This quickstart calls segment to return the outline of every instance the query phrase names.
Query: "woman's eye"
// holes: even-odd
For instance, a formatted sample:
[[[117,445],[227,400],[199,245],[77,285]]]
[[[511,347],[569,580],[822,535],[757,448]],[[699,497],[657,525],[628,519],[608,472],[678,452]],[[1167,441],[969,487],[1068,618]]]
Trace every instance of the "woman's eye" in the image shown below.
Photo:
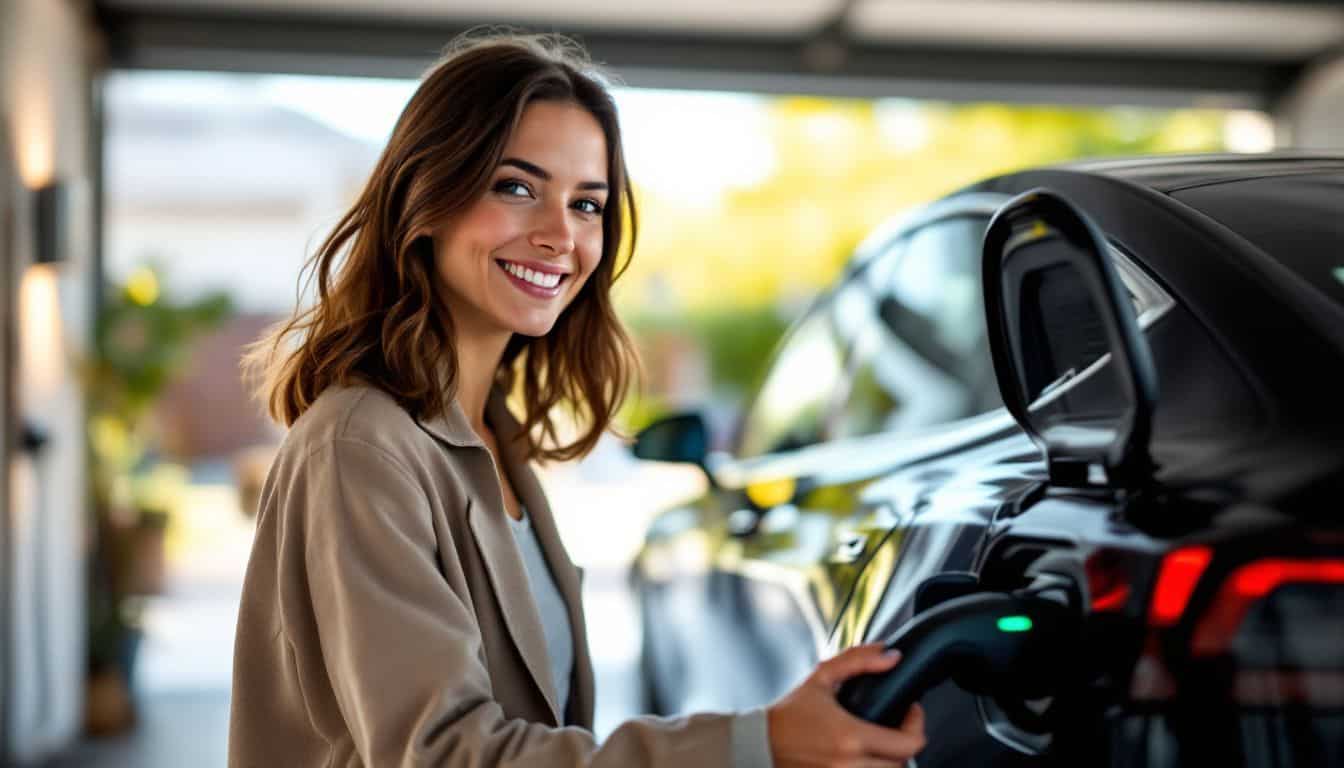
[[[526,184],[516,180],[505,180],[496,184],[494,188],[494,192],[508,196],[523,197],[532,197],[531,191]]]
[[[590,199],[583,199],[576,202],[575,206],[582,212],[595,215],[602,213],[603,207],[597,202]]]

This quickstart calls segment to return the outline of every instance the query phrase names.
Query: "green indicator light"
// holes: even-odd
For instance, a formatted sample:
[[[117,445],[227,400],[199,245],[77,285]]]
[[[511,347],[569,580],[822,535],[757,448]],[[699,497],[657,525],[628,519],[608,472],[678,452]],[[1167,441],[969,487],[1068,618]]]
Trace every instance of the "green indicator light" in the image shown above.
[[[999,618],[997,622],[997,628],[1003,632],[1022,632],[1029,631],[1033,626],[1030,618],[1025,616],[1016,615]]]

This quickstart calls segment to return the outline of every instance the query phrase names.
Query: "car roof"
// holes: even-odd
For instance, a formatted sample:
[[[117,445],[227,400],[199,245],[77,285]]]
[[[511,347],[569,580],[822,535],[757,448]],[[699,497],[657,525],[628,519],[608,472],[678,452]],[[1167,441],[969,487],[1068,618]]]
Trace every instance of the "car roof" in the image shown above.
[[[1217,154],[1150,156],[1137,158],[1097,159],[1060,164],[1056,168],[1103,175],[1142,185],[1164,193],[1197,186],[1232,182],[1250,179],[1334,171],[1344,173],[1344,152],[1304,152],[1282,151],[1262,154]]]
[[[1016,195],[1038,188],[1054,189],[1083,207],[1106,233],[1145,266],[1211,336],[1236,372],[1219,385],[1207,377],[1168,381],[1166,403],[1211,403],[1208,392],[1232,391],[1232,384],[1249,381],[1265,415],[1258,422],[1248,414],[1220,420],[1229,426],[1245,423],[1263,431],[1255,440],[1266,452],[1263,472],[1238,463],[1237,483],[1270,495],[1308,483],[1302,478],[1313,473],[1339,473],[1344,466],[1344,437],[1336,427],[1344,411],[1337,394],[1343,381],[1344,311],[1289,268],[1302,239],[1315,249],[1339,242],[1335,220],[1318,212],[1335,209],[1344,175],[1344,154],[1323,152],[1153,157],[1079,162],[1022,170],[986,180],[964,191]],[[1202,469],[1185,470],[1223,472],[1220,461],[1244,462],[1251,452],[1239,448],[1217,460],[1201,460]],[[1284,468],[1269,457],[1293,455],[1302,477],[1272,476]],[[1302,215],[1285,216],[1282,207],[1300,206]],[[1240,445],[1243,438],[1233,435],[1227,445]],[[1177,395],[1186,384],[1186,401]]]
[[[1319,299],[1334,299],[1334,306],[1322,307],[1316,314],[1328,318],[1322,329],[1344,349],[1344,334],[1337,319],[1344,304],[1344,288],[1323,273],[1328,268],[1340,274],[1337,252],[1344,240],[1344,229],[1338,220],[1344,211],[1344,152],[1282,152],[1253,155],[1222,154],[1162,156],[1086,161],[1058,166],[1050,170],[1087,174],[1148,188],[1211,219],[1254,246],[1278,265],[1289,267],[1299,279],[1274,279],[1292,292],[1292,303],[1300,307],[1315,305]]]

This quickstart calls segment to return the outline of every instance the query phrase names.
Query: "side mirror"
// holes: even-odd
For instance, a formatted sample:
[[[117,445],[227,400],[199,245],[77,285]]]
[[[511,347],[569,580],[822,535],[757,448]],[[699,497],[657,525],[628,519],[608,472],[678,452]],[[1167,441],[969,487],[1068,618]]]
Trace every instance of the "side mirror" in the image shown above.
[[[708,428],[702,416],[694,412],[673,415],[656,420],[638,433],[632,451],[636,458],[658,461],[692,463],[705,468],[709,445]]]
[[[988,332],[999,389],[1008,410],[1045,453],[1052,485],[1071,487],[1137,488],[1147,482],[1153,470],[1149,452],[1152,416],[1157,400],[1157,380],[1148,345],[1140,332],[1130,298],[1112,266],[1105,237],[1083,212],[1055,193],[1040,188],[1009,201],[996,213],[986,232],[983,255],[983,284]]]

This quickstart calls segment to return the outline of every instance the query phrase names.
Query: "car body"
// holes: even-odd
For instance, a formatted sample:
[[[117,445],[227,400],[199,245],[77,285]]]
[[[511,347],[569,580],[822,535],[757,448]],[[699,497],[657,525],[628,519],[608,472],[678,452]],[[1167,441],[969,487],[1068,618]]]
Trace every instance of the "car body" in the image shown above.
[[[657,422],[641,433],[636,456],[699,462],[711,479],[709,493],[656,518],[631,573],[644,628],[643,672],[654,712],[760,707],[789,690],[823,657],[856,643],[891,639],[941,599],[978,590],[1053,590],[1079,614],[1080,640],[1059,652],[1060,664],[1077,664],[1067,686],[1050,694],[970,691],[964,680],[940,682],[923,696],[930,739],[919,766],[1078,764],[1116,765],[1344,766],[1344,272],[1344,155],[1152,157],[1028,170],[985,180],[881,229],[861,247],[841,278],[785,334],[729,452],[706,454],[703,427],[692,413]],[[1148,461],[1124,483],[1071,475],[1029,423],[1041,406],[1002,408],[1014,372],[984,305],[1001,286],[982,284],[982,268],[995,262],[983,239],[994,215],[1034,190],[1047,190],[1092,226],[1137,337],[1133,351],[1100,345],[1100,334],[1070,341],[1067,296],[1042,311],[1053,331],[1099,382],[1135,355],[1154,378],[1151,402],[1130,403],[1151,426],[1128,442]],[[1090,384],[1065,377],[1046,386],[1080,402]]]

